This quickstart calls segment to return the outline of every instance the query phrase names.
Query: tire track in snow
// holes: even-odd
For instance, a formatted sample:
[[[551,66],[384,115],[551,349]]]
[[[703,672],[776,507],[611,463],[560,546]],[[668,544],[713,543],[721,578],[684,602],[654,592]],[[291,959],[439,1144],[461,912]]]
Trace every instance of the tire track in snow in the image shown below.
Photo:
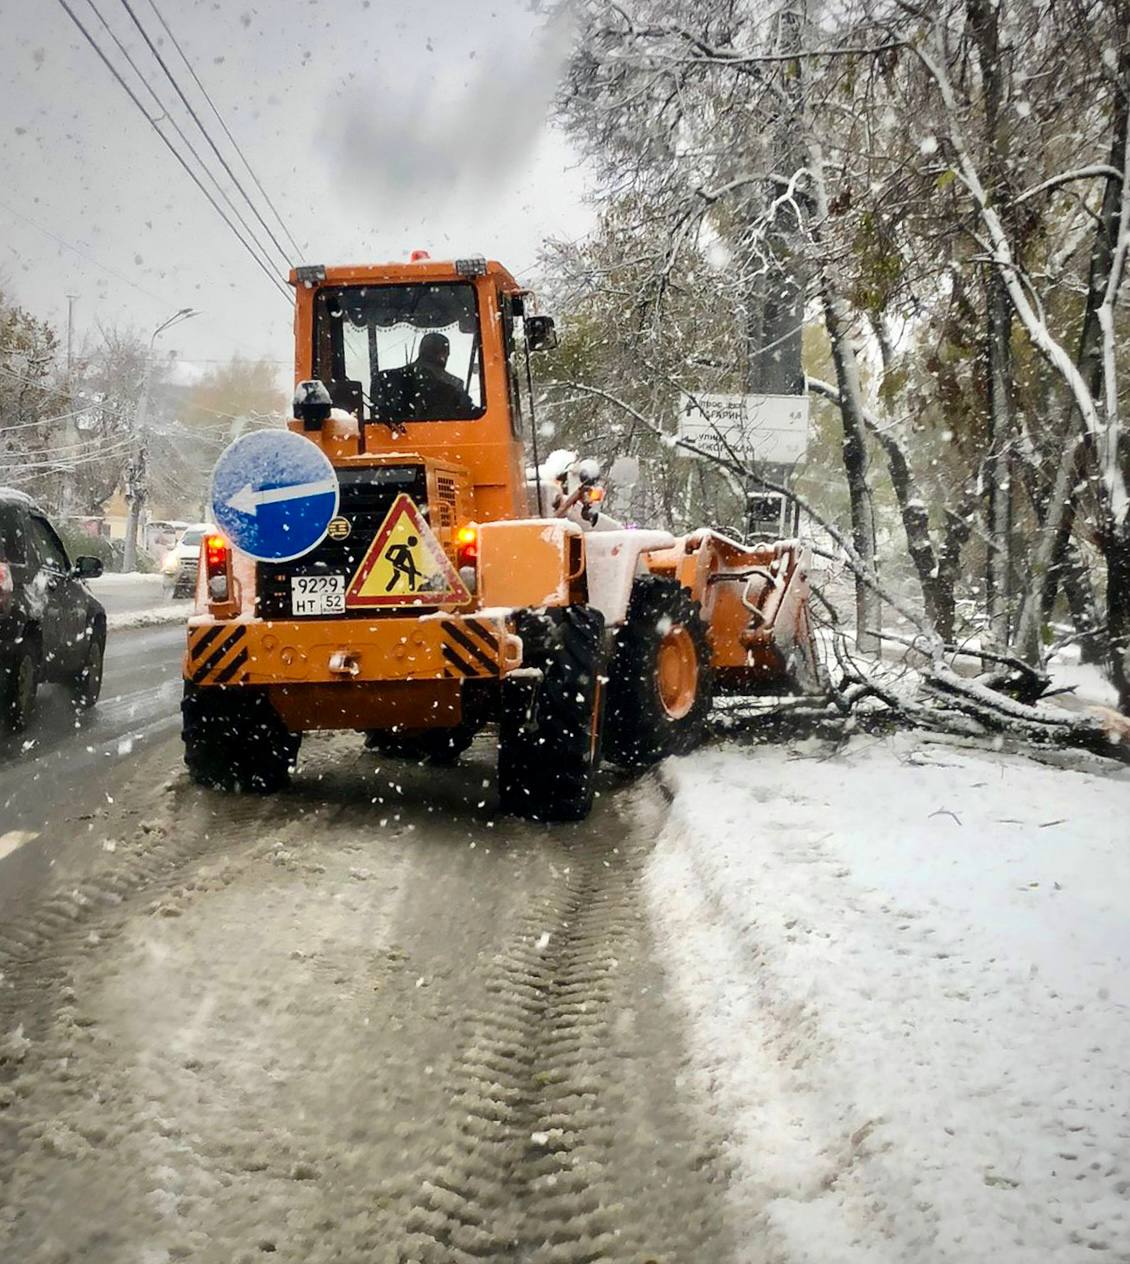
[[[451,1101],[456,1121],[440,1162],[417,1176],[419,1193],[403,1217],[408,1237],[398,1249],[399,1261],[425,1264],[508,1258],[574,1260],[600,1260],[612,1236],[600,1209],[606,1193],[599,1163],[590,1155],[581,1189],[571,1165],[586,1132],[599,1122],[599,1098],[584,1079],[583,1027],[591,1041],[594,1029],[606,1021],[600,1010],[608,998],[594,990],[588,997],[588,1023],[577,1023],[575,1002],[564,989],[573,983],[578,960],[611,952],[608,941],[594,946],[587,924],[592,921],[593,869],[599,862],[592,853],[577,857],[563,888],[545,899],[538,910],[522,917],[503,950],[495,957],[484,984],[487,1001],[465,1024],[466,1048],[451,1074]],[[534,1224],[543,1242],[530,1241]],[[588,1064],[600,1056],[589,1050]]]
[[[211,796],[180,783],[110,820],[125,833],[149,812],[157,826],[137,856],[67,892],[28,911],[1,950],[0,1037],[22,1020],[33,1043],[0,1071],[0,1188],[15,1189],[8,1212],[12,1246],[51,1246],[52,1220],[63,1206],[74,1257],[120,1264],[145,1242],[213,1264],[260,1257],[313,1264],[361,1257],[417,1264],[494,1260],[541,1264],[729,1260],[717,1140],[682,1115],[679,1038],[659,997],[637,887],[645,849],[613,802],[604,802],[591,825],[555,831],[512,823],[491,832],[490,857],[464,851],[482,771],[464,769],[468,804],[434,799],[432,770],[393,769],[401,842],[380,845],[381,865],[409,858],[411,899],[391,905],[372,881],[357,888],[353,851],[365,855],[382,812],[342,741],[318,742],[293,794],[267,800]],[[324,960],[288,950],[320,933],[328,909],[335,939]],[[243,917],[277,937],[241,952]],[[385,953],[366,924],[368,899],[391,942]],[[22,1068],[15,1104],[3,1100],[5,1074]],[[104,1196],[116,1190],[123,1211],[108,1219]],[[467,933],[449,939],[442,918],[462,923]],[[67,1201],[77,1195],[92,1201],[86,1217]],[[444,821],[426,833],[433,805]],[[436,975],[422,991],[420,968]]]
[[[369,874],[355,863],[362,842],[354,830],[334,830],[337,804],[311,804],[308,796],[230,798],[202,793],[182,784],[170,791],[170,809],[184,836],[160,840],[136,873],[98,876],[60,918],[53,904],[30,911],[10,968],[5,1004],[18,1024],[0,1047],[0,1259],[113,1261],[191,1257],[218,1264],[259,1253],[328,1263],[341,1239],[361,1258],[371,1258],[379,1242],[370,1223],[373,1180],[350,1131],[363,1117],[336,1085],[333,1070],[345,1056],[348,1073],[360,1066],[373,986],[388,972],[374,928],[385,912],[361,897]],[[330,1206],[321,1207],[323,1173],[342,1183]],[[301,1095],[292,1100],[278,1091],[293,1076]],[[283,1249],[296,1235],[304,1239],[298,1258]],[[303,1224],[292,1228],[287,1207],[301,1208]],[[115,880],[127,890],[121,900],[112,899]]]
[[[63,966],[86,949],[92,919],[110,917],[97,933],[101,937],[114,931],[113,911],[128,897],[145,890],[158,899],[181,883],[185,865],[254,840],[264,824],[266,801],[252,798],[224,801],[223,828],[216,829],[215,800],[183,782],[176,782],[150,797],[145,813],[123,804],[100,831],[112,835],[102,845],[112,844],[113,865],[81,881],[67,891],[56,892],[36,902],[17,918],[0,925],[0,972],[5,986],[0,993],[0,1028],[15,1015],[28,1013],[28,1001],[42,995],[51,966]]]
[[[485,1002],[464,1024],[465,1049],[450,1074],[453,1116],[439,1159],[416,1174],[402,1217],[407,1237],[396,1248],[396,1264],[470,1264],[487,1259],[539,1264],[598,1264],[616,1261],[725,1259],[725,1227],[710,1205],[709,1183],[721,1180],[712,1144],[701,1145],[691,1169],[681,1169],[675,1189],[649,1183],[639,1159],[639,1141],[621,1144],[639,1120],[616,1083],[624,1077],[617,1063],[615,1028],[621,1016],[626,983],[621,961],[640,932],[635,894],[642,860],[637,847],[615,848],[598,839],[571,850],[567,879],[520,919],[493,962],[484,984]]]

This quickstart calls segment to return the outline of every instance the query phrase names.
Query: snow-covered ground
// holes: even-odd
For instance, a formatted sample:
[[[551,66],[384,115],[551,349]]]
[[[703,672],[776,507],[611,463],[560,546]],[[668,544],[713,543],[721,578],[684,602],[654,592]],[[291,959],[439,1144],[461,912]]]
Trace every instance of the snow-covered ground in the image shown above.
[[[1099,666],[1080,662],[1079,646],[1072,645],[1063,648],[1049,659],[1048,667],[1053,689],[1071,689],[1080,701],[1116,708],[1118,704],[1117,691],[1109,678]]]
[[[111,631],[154,626],[185,621],[191,610],[191,601],[171,602],[162,575],[133,573],[126,574],[106,573],[94,580],[86,581],[89,588],[106,609],[108,626]]]
[[[84,581],[93,591],[106,590],[140,590],[148,588],[160,588],[163,581],[160,573],[145,573],[137,571],[126,572],[104,571],[100,576]]]
[[[712,750],[666,764],[663,776],[673,798],[646,875],[648,902],[675,992],[691,1018],[693,1080],[704,1105],[726,1130],[736,1173],[733,1192],[753,1258],[804,1264],[986,1260],[1007,1264],[1130,1258],[1130,771],[1067,772],[1018,758],[903,735],[882,741],[858,736],[838,755],[820,745]]]
[[[123,630],[127,629],[159,626],[172,623],[186,622],[193,608],[191,602],[182,600],[148,608],[121,611],[107,614],[107,623],[110,630]]]

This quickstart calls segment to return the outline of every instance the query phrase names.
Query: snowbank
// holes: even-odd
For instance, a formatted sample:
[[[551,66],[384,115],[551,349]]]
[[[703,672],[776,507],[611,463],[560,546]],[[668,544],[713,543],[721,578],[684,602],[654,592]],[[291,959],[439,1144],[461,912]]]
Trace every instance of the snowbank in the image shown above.
[[[144,575],[137,573],[121,574],[109,573],[87,582],[92,592],[102,603],[106,611],[108,628],[112,631],[156,626],[187,621],[193,606],[192,600],[171,601],[164,591],[165,579],[159,574]]]
[[[101,589],[128,588],[160,588],[164,580],[160,573],[151,573],[131,572],[123,573],[106,571],[96,578],[84,581],[96,595]]]
[[[713,750],[665,765],[665,780],[674,798],[646,875],[649,904],[676,994],[689,1012],[695,1076],[702,1099],[727,1129],[751,1254],[796,1264],[993,1260],[997,1264],[1126,1259],[1130,1243],[1130,1094],[1126,1074],[1130,1027],[1130,777],[1052,770],[1024,760],[901,737],[885,743],[857,737],[840,756],[814,749]]]
[[[1081,702],[1091,703],[1118,708],[1118,694],[1113,684],[1101,668],[1093,664],[1082,663],[1078,646],[1066,646],[1048,660],[1048,669],[1053,689],[1071,689]]]
[[[192,601],[182,601],[165,605],[142,609],[107,613],[107,625],[110,631],[157,626],[174,623],[185,623],[193,610]]]

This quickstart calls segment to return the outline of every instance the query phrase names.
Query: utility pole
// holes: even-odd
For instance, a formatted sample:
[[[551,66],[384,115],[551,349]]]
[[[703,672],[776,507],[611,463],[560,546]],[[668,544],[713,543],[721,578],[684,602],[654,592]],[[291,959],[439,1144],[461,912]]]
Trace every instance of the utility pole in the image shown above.
[[[65,294],[68,304],[66,344],[66,362],[68,386],[70,385],[73,371],[73,349],[74,305],[79,295],[71,294]]]
[[[778,205],[766,241],[767,265],[754,276],[747,329],[748,383],[750,391],[761,394],[800,394],[805,390],[802,363],[802,341],[806,280],[801,244],[803,227],[791,202]],[[789,177],[806,163],[799,137],[803,89],[799,60],[780,62],[779,100],[781,104],[773,124],[773,134],[768,150],[774,175]],[[777,55],[784,57],[801,51],[807,17],[805,0],[796,0],[778,14]],[[775,180],[766,180],[764,196],[770,207],[782,191]]]
[[[802,227],[793,204],[777,205],[765,242],[766,261],[753,277],[748,300],[746,338],[747,357],[746,390],[755,395],[804,395],[805,385],[802,363],[802,340],[807,276],[801,245]],[[803,85],[799,60],[780,62],[779,106],[767,152],[773,173],[788,178],[806,163],[799,140]],[[807,20],[807,0],[795,0],[777,15],[777,54],[786,56],[801,51]],[[746,535],[765,529],[763,515],[772,499],[756,478],[746,480]],[[774,180],[766,180],[764,200],[771,207],[782,191]],[[766,474],[780,484],[787,475],[787,467],[766,467]],[[789,533],[783,520],[774,533]]]
[[[155,329],[149,339],[135,425],[137,446],[127,468],[125,494],[128,507],[122,567],[122,573],[130,573],[136,568],[137,536],[148,488],[147,484],[148,442],[147,420],[149,404],[152,362],[155,342],[158,336],[173,325],[201,314],[190,308],[182,308]]]
[[[69,293],[65,295],[67,302],[66,365],[66,407],[68,414],[63,427],[63,445],[76,445],[69,449],[77,452],[77,444],[80,434],[74,414],[75,409],[73,362],[74,305],[79,295]],[[59,511],[64,518],[70,517],[74,511],[74,489],[72,481],[64,476],[59,497]]]

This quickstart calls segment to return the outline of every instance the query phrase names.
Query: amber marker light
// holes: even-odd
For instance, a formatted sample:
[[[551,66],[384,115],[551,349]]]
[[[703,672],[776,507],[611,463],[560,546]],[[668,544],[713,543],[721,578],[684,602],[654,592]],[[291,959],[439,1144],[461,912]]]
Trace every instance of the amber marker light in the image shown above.
[[[477,560],[478,546],[478,528],[472,525],[466,525],[459,528],[456,533],[457,558],[459,567],[474,566]]]

